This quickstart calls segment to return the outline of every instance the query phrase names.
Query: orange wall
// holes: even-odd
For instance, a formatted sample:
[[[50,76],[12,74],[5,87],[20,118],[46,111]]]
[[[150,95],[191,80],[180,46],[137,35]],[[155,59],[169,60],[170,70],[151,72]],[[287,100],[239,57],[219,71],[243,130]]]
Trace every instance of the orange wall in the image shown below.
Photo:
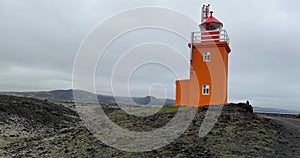
[[[189,98],[188,100],[189,92],[189,80],[179,80],[181,81],[176,81],[176,105],[186,105],[190,102],[188,102]]]
[[[176,81],[176,105],[197,106],[212,105],[227,104],[228,78],[228,55],[231,51],[229,46],[227,42],[203,42],[201,43],[197,43],[193,45],[193,49],[191,65],[191,71],[190,80],[182,80]],[[210,85],[210,95],[202,95],[202,85]],[[203,62],[203,52],[211,52],[211,58],[210,62]]]

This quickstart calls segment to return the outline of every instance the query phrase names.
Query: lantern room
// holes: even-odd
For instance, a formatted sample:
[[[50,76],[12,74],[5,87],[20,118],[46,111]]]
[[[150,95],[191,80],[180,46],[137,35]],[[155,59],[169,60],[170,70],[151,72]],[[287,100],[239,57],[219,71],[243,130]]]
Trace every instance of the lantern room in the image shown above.
[[[201,19],[203,20],[201,24],[200,25],[199,24],[201,33],[202,41],[211,41],[218,42],[220,37],[220,32],[222,31],[223,25],[222,23],[213,16],[213,12],[211,10],[210,15],[208,18]],[[204,14],[208,14],[207,12]],[[208,11],[207,9],[206,11]]]
[[[204,22],[199,25],[200,26],[200,30],[203,31],[211,31],[215,30],[215,31],[219,30],[218,31],[222,30],[223,26],[223,24],[213,16],[213,10],[212,12],[211,10],[210,15]]]

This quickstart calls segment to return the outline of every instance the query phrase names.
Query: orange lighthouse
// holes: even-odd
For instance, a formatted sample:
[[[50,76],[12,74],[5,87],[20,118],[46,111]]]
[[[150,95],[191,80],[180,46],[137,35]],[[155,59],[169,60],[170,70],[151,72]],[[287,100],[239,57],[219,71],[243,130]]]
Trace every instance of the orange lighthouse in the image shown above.
[[[176,106],[193,106],[216,105],[226,104],[228,96],[228,56],[231,50],[229,46],[229,38],[227,32],[223,28],[223,24],[213,16],[213,12],[210,12],[209,5],[207,6],[204,5],[202,9],[202,20],[200,25],[200,32],[193,32],[191,36],[191,43],[188,44],[191,50],[191,57],[190,78],[187,80],[176,80]]]

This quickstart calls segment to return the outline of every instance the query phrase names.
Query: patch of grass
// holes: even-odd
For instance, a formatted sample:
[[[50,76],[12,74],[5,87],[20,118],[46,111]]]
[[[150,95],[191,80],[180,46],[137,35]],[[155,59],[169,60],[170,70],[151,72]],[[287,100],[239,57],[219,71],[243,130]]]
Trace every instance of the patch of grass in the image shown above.
[[[144,107],[136,109],[131,110],[131,112],[140,113],[152,113],[154,114],[155,112],[162,113],[174,112],[178,111],[178,108],[180,107],[176,106],[164,106],[162,107]]]
[[[170,112],[174,112],[178,111],[179,106],[163,106],[160,110],[159,112],[163,113]]]
[[[185,157],[185,155],[181,153],[178,154],[174,157],[177,158],[181,158]]]
[[[122,138],[118,140],[117,140],[116,144],[119,146],[126,145],[128,144],[130,140],[127,138]]]
[[[225,158],[244,158],[244,156],[240,156],[229,154],[227,154],[220,157]]]
[[[228,133],[229,132],[233,131],[235,127],[236,126],[228,125],[225,127],[225,129]]]
[[[19,139],[17,138],[5,136],[1,136],[3,137],[0,137],[0,147],[2,147],[6,145],[17,141]]]
[[[140,113],[140,114],[143,113],[154,113],[160,110],[158,109],[161,107],[138,107],[140,108],[129,110],[128,109],[129,112]]]

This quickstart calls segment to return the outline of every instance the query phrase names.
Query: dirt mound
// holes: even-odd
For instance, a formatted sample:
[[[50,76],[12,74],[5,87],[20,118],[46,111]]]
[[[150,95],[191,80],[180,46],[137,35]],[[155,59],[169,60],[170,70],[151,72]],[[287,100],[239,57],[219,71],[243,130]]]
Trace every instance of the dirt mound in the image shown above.
[[[228,104],[224,106],[224,110],[222,111],[233,112],[244,112],[253,113],[253,107],[250,105],[245,103],[241,103],[235,104],[236,103],[232,103]]]
[[[143,157],[229,157],[276,157],[279,151],[284,153],[287,150],[278,150],[279,145],[278,138],[284,129],[281,128],[273,122],[254,113],[252,106],[244,103],[224,105],[221,114],[212,130],[204,137],[199,138],[199,130],[209,107],[207,106],[199,107],[196,116],[187,130],[182,135],[169,145],[159,149],[142,153],[136,153],[121,151],[110,147],[101,142],[89,132],[85,126],[80,122],[76,112],[62,106],[38,100],[25,98],[0,96],[0,122],[10,125],[12,129],[20,129],[22,125],[28,124],[27,129],[36,129],[33,135],[15,137],[7,136],[0,136],[0,157]],[[176,115],[178,107],[168,106],[162,108],[159,112],[152,116],[139,118],[128,114],[120,109],[112,106],[105,106],[103,109],[111,120],[121,127],[133,131],[151,131],[163,126]],[[14,125],[6,118],[12,118],[13,121],[21,120],[19,124]],[[283,138],[279,138],[286,145],[290,143]],[[43,130],[43,128],[52,129],[52,132]],[[125,140],[116,143],[127,144]]]
[[[224,156],[230,157],[246,155],[251,157],[268,156],[275,156],[275,151],[271,148],[271,144],[277,133],[273,126],[263,119],[254,114],[250,105],[242,104],[230,104],[224,106],[218,121],[211,132],[205,137],[199,138],[199,129],[207,111],[208,107],[200,107],[192,123],[185,133],[169,145],[159,149],[142,153],[135,153],[120,151],[104,144],[96,138],[83,126],[80,123],[72,127],[59,130],[55,133],[49,134],[41,131],[39,135],[19,140],[2,147],[4,157],[14,156],[18,157],[144,157],[219,157]],[[160,112],[152,116],[144,118],[139,118],[129,115],[120,109],[109,107],[104,108],[109,118],[121,127],[135,131],[148,131],[153,130],[162,126],[175,116],[177,112],[177,107],[168,106],[160,110]]]
[[[0,95],[0,126],[2,126],[1,130],[9,130],[9,129],[13,130],[16,126],[23,129],[20,131],[27,132],[44,129],[47,130],[51,130],[55,131],[60,129],[69,127],[73,125],[79,121],[78,114],[72,110],[60,105],[55,104],[40,100],[29,98],[19,97]]]

